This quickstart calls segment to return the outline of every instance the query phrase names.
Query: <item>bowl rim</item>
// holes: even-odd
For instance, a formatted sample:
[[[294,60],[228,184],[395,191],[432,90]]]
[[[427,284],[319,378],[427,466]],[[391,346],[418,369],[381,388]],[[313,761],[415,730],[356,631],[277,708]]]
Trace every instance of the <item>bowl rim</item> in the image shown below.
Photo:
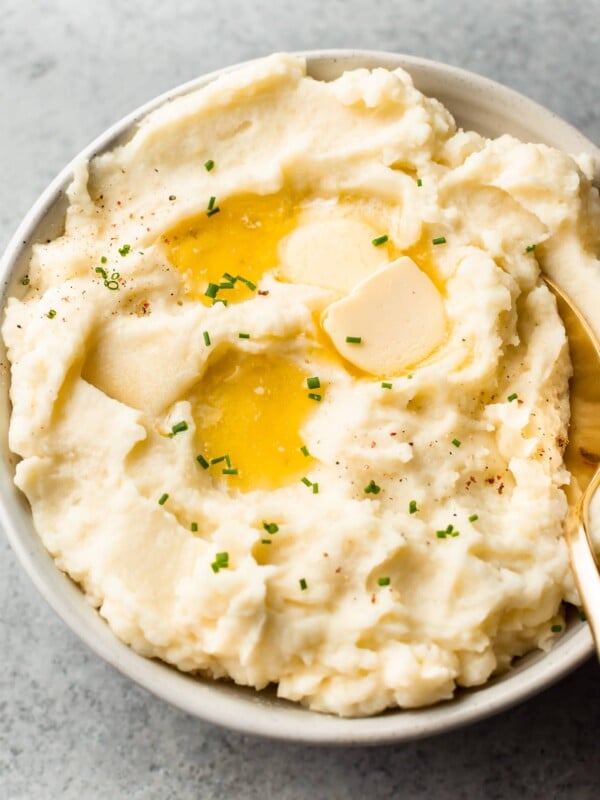
[[[494,679],[447,702],[415,710],[393,710],[371,718],[343,718],[320,714],[280,700],[269,706],[254,690],[223,683],[198,681],[160,661],[145,658],[120,641],[74,583],[57,568],[35,532],[30,511],[12,480],[13,470],[7,458],[0,465],[0,522],[19,561],[42,596],[80,640],[116,669],[159,698],[203,720],[243,733],[297,743],[326,745],[372,745],[413,740],[445,732],[496,714],[534,695],[564,677],[593,653],[593,642],[587,626],[578,624],[566,632],[561,643],[546,654],[536,654],[533,665],[513,669],[506,678]],[[20,256],[34,239],[37,228],[69,184],[76,165],[108,149],[148,113],[171,100],[206,85],[218,77],[262,59],[251,59],[199,76],[153,98],[109,126],[66,165],[39,196],[14,233],[0,260],[0,279],[2,286],[0,309],[2,318]],[[495,102],[513,104],[540,118],[580,150],[600,158],[600,152],[595,145],[560,117],[529,98],[495,81],[460,68],[424,58],[391,52],[356,49],[300,50],[289,54],[307,59],[308,70],[320,67],[351,68],[361,64],[408,70],[427,70],[496,98]]]

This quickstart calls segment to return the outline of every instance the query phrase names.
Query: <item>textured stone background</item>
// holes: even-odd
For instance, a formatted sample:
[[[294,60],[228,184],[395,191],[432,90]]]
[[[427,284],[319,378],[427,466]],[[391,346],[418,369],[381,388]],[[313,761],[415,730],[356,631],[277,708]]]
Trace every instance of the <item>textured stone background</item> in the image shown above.
[[[349,798],[448,798],[568,798],[583,800],[600,797],[600,749],[596,735],[600,721],[600,670],[591,661],[560,684],[518,708],[464,730],[413,744],[375,749],[336,750],[277,744],[226,732],[193,719],[146,694],[92,655],[59,621],[31,585],[2,536],[0,543],[0,800],[121,800],[184,800],[200,798],[345,800]],[[165,90],[208,70],[274,51],[334,47],[365,47],[409,53],[449,62],[499,80],[546,104],[600,144],[600,105],[597,94],[600,71],[600,3],[596,0],[499,0],[493,3],[474,0],[295,0],[236,0],[171,2],[100,0],[2,0],[0,7],[0,249],[43,187],[80,148],[124,113]]]

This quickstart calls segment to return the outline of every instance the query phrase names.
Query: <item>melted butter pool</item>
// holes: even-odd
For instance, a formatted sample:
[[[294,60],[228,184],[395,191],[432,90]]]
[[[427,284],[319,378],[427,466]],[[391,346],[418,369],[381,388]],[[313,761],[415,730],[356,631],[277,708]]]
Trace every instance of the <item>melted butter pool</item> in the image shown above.
[[[312,458],[305,456],[301,449],[304,445],[300,431],[311,412],[316,410],[318,403],[308,398],[307,373],[286,358],[278,356],[250,355],[231,350],[209,368],[203,377],[197,391],[197,398],[193,402],[199,450],[208,461],[228,456],[228,461],[219,461],[209,467],[210,472],[233,488],[244,490],[276,488],[304,476],[312,464]],[[223,473],[223,469],[237,469],[237,474]]]
[[[278,247],[282,238],[296,226],[300,208],[290,195],[284,192],[271,195],[240,195],[218,202],[219,212],[210,216],[205,211],[182,222],[162,237],[168,259],[183,275],[191,298],[199,300],[206,305],[213,305],[213,300],[205,295],[208,284],[227,283],[223,276],[226,272],[235,277],[241,276],[256,285],[265,272],[276,268],[279,262]],[[221,289],[217,296],[233,303],[249,299],[255,292],[239,279],[232,288]]]

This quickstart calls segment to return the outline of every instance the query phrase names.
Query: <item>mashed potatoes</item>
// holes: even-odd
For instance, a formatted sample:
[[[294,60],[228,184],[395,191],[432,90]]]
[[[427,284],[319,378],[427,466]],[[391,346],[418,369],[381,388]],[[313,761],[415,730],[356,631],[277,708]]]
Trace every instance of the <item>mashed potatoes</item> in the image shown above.
[[[141,654],[259,689],[275,682],[279,695],[339,715],[370,715],[391,706],[416,707],[451,697],[456,687],[480,685],[519,654],[549,645],[562,621],[561,603],[575,598],[562,529],[567,504],[561,487],[570,479],[562,460],[568,421],[569,350],[553,298],[540,279],[540,264],[575,293],[600,292],[596,259],[600,213],[589,162],[505,136],[493,141],[459,130],[441,104],[420,94],[403,71],[354,71],[330,83],[309,79],[299,58],[275,55],[226,76],[149,114],[129,142],[76,168],[64,235],[34,249],[24,297],[9,300],[3,332],[12,366],[10,446],[20,457],[15,481],[31,502],[36,527],[58,566],[80,584],[116,634]]]

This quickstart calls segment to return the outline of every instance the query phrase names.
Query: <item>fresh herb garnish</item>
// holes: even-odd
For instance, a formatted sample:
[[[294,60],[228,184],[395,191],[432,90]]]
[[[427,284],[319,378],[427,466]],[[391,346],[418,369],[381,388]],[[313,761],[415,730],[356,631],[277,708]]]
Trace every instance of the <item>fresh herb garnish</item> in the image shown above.
[[[311,377],[307,378],[307,385],[309,389],[313,389],[320,388],[321,384],[319,378],[315,376],[316,377]]]
[[[50,309],[47,313],[47,317],[51,319],[52,319],[55,317],[57,313],[55,309]]]
[[[177,434],[188,430],[188,423],[184,420],[179,422],[172,426],[171,432],[173,436]]]
[[[356,344],[360,344],[362,341],[362,337],[356,336],[348,336],[346,337],[346,341],[347,343]]]
[[[192,522],[190,528],[191,532],[197,532],[198,530],[198,526],[197,522]]]
[[[246,278],[240,275],[238,275],[235,279],[245,284],[250,291],[255,291],[257,287],[256,286],[253,282]]]
[[[417,502],[415,500],[411,500],[409,504],[409,513],[412,514],[416,513],[418,510]]]
[[[387,389],[392,389],[392,383],[386,382],[382,382],[381,385],[382,388]]]
[[[372,240],[372,244],[376,247],[378,247],[386,243],[389,239],[388,235],[382,235],[378,237],[377,237]]]
[[[309,587],[305,578],[301,578],[299,581],[300,589],[303,591],[307,589]]]
[[[380,577],[377,582],[379,586],[386,586],[390,585],[390,578],[388,577]]]
[[[455,530],[453,525],[449,524],[445,530],[438,530],[436,533],[437,538],[441,538],[441,539],[449,537],[456,537],[460,535],[459,531]]]
[[[209,333],[206,330],[205,332],[204,330],[203,335],[204,342],[206,346],[210,346],[211,345],[211,341]]]
[[[525,252],[528,253],[534,251],[536,248],[536,244],[534,243],[535,244],[531,244],[526,247]]]
[[[473,523],[479,519],[478,514],[473,514],[468,517],[469,522]]]
[[[201,465],[203,469],[208,469],[210,465],[208,461],[206,460],[202,454],[199,454],[196,458],[197,462]]]
[[[130,251],[132,247],[128,244],[124,244],[121,248],[118,249],[119,254],[123,257],[127,255]]]
[[[157,503],[161,506],[165,504],[169,497],[169,493],[163,493],[159,499]]]
[[[510,403],[518,398],[518,394],[517,393],[513,393],[507,397],[507,399]]]
[[[238,469],[236,468],[225,468],[221,471],[223,475],[237,475],[238,473]]]
[[[310,392],[312,393],[308,393],[308,398],[315,401],[320,402],[322,398],[323,397],[319,394]]]
[[[210,159],[204,163],[204,166],[207,172],[209,172],[214,168],[215,164],[214,160]]]
[[[303,454],[307,458],[310,454],[307,447],[303,445],[300,449],[300,450]]]
[[[455,437],[452,441],[452,444],[457,448],[461,446],[461,441],[456,438]]]
[[[215,560],[211,563],[211,567],[214,573],[218,573],[220,569],[225,569],[229,567],[229,556],[228,552],[220,552],[215,555]]]
[[[278,525],[275,523],[271,523],[263,521],[263,527],[268,533],[272,535],[277,533],[279,529]]]
[[[216,298],[217,294],[219,290],[219,286],[214,283],[209,283],[205,292],[205,296],[213,299]]]
[[[240,339],[250,339],[250,334],[248,333],[239,332],[238,337]]]
[[[446,238],[442,236],[431,239],[432,240],[432,244],[435,245],[441,245],[446,243]]]
[[[381,491],[381,487],[377,485],[373,479],[371,479],[368,485],[364,488],[364,492],[368,494],[377,494]]]

